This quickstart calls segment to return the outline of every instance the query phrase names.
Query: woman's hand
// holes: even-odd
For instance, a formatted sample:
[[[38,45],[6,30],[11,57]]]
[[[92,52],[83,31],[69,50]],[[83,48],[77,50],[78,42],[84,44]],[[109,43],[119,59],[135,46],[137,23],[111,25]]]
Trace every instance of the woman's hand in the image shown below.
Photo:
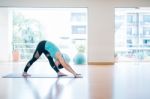
[[[26,72],[23,72],[22,76],[25,77],[30,77],[31,75]]]
[[[75,74],[74,77],[77,78],[82,78],[82,75],[80,74]]]

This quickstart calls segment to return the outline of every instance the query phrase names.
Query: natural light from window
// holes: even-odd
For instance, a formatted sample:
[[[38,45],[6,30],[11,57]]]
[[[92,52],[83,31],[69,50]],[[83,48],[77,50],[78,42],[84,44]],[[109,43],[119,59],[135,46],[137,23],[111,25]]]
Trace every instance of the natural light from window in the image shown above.
[[[29,60],[32,56],[36,46],[39,41],[44,40],[48,40],[53,42],[57,45],[58,45],[60,49],[65,55],[69,62],[76,64],[86,64],[87,56],[87,8],[1,8],[1,10],[4,10],[7,14],[4,16],[8,17],[8,21],[9,25],[8,27],[12,37],[9,42],[12,42],[12,56],[14,61],[24,61]],[[44,54],[40,59],[41,60],[45,60]],[[0,12],[1,13],[3,14],[3,12]]]

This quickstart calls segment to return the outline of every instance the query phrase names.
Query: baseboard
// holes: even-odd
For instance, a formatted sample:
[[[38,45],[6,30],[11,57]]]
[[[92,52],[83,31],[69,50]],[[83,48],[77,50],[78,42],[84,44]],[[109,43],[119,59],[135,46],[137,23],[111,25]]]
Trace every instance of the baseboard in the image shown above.
[[[113,65],[115,63],[113,62],[88,62],[88,65]]]

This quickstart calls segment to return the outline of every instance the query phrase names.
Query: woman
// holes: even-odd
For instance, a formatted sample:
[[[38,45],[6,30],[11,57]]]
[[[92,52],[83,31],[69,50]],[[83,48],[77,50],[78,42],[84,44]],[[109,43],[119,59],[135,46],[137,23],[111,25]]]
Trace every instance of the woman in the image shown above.
[[[73,74],[75,78],[76,77],[80,77],[80,74],[78,74],[72,69],[70,65],[66,63],[59,49],[56,45],[49,41],[41,41],[38,45],[34,53],[32,58],[27,64],[24,69],[23,76],[26,77],[30,76],[27,72],[31,65],[40,57],[43,52],[47,58],[48,59],[51,66],[55,71],[56,72],[58,76],[63,76],[67,75],[59,71],[59,69],[64,68],[69,72]],[[55,64],[53,60],[53,59],[55,59]]]

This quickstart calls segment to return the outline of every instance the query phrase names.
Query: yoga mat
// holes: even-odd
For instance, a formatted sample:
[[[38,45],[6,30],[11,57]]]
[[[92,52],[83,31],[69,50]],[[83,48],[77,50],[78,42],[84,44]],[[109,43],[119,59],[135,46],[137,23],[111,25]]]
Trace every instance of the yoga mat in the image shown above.
[[[37,74],[31,74],[31,76],[25,77],[22,76],[22,74],[18,74],[13,73],[9,74],[2,76],[4,78],[74,78],[74,76],[72,75],[62,76],[52,75],[48,74],[50,75]],[[84,78],[82,76],[78,78]]]

